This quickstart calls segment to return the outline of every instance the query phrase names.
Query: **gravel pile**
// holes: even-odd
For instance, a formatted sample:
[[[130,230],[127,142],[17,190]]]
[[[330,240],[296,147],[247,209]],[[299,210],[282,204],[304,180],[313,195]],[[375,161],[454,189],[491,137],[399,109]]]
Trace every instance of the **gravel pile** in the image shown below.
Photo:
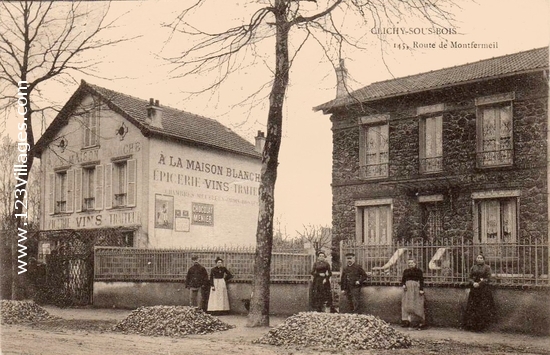
[[[52,316],[43,308],[31,301],[24,301],[2,300],[0,302],[0,316],[2,324],[13,324],[29,322],[33,322],[56,319],[56,317]]]
[[[115,331],[153,336],[163,336],[178,337],[193,334],[205,334],[214,332],[227,330],[235,326],[227,324],[219,319],[210,315],[195,307],[179,306],[153,306],[151,307],[141,307],[133,311],[123,320],[118,323],[113,329]]]
[[[412,344],[410,337],[397,331],[384,321],[377,317],[369,315],[345,314],[306,312],[302,312],[287,318],[285,322],[272,329],[255,343],[275,345],[290,345],[311,346],[320,348],[365,350],[370,349],[388,349],[409,348]]]

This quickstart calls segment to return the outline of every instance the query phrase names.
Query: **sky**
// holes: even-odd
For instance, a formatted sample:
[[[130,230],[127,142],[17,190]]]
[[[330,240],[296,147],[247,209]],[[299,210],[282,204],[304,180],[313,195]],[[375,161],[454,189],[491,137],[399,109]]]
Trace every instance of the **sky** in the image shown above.
[[[261,95],[242,103],[256,89],[270,80],[273,46],[269,39],[258,45],[251,61],[230,76],[221,88],[190,96],[189,92],[201,90],[206,83],[204,77],[180,77],[166,59],[184,49],[187,39],[162,26],[173,21],[188,1],[148,0],[144,1],[112,1],[109,16],[114,18],[124,14],[116,23],[117,28],[107,33],[110,38],[139,38],[90,54],[101,62],[96,68],[96,76],[75,73],[73,78],[145,99],[152,98],[159,99],[162,104],[218,120],[252,143],[258,130],[266,131],[268,100]],[[388,26],[361,25],[347,17],[341,19],[342,29],[363,39],[365,50],[344,50],[343,55],[348,73],[348,83],[353,90],[376,82],[467,63],[549,45],[550,38],[550,0],[479,0],[475,1],[456,1],[461,6],[452,8],[455,18],[448,35],[414,34],[398,35],[390,33],[380,38],[373,33]],[[315,41],[309,41],[303,46],[293,62],[284,110],[283,132],[276,189],[275,218],[290,236],[308,225],[331,226],[331,201],[332,137],[330,117],[320,112],[314,112],[311,108],[335,98],[336,79],[333,66]],[[232,1],[210,0],[214,7],[192,13],[195,26],[210,31],[220,30],[227,24],[239,24],[254,8],[251,1],[238,0]],[[43,87],[44,96],[55,102],[64,103],[79,86],[50,83]],[[451,41],[463,42],[496,43],[496,49],[449,48]],[[429,27],[425,23],[411,19],[405,19],[396,26],[414,30]],[[291,33],[291,49],[299,47],[299,34]],[[8,123],[8,130],[16,131],[13,121]],[[87,6],[99,6],[97,2],[88,2]]]

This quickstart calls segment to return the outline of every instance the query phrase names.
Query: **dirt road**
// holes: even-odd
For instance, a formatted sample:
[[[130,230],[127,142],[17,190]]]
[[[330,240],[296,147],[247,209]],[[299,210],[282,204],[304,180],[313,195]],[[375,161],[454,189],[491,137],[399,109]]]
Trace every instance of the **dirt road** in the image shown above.
[[[234,329],[206,335],[194,335],[183,338],[153,337],[111,332],[110,328],[128,315],[130,311],[103,309],[62,309],[46,307],[50,313],[63,319],[26,325],[3,326],[1,330],[1,346],[2,354],[35,355],[87,355],[91,354],[144,355],[156,354],[161,355],[200,355],[221,354],[228,355],[235,354],[242,355],[255,354],[278,355],[309,355],[322,353],[363,355],[368,354],[405,354],[409,355],[432,354],[466,355],[473,354],[550,354],[550,343],[548,338],[514,334],[488,333],[473,333],[452,329],[433,328],[421,331],[400,329],[415,339],[415,346],[410,349],[381,351],[340,351],[306,348],[285,348],[251,343],[267,332],[270,328],[246,328],[246,317],[233,315],[220,317],[224,322],[235,325]],[[275,326],[283,321],[283,318],[271,317],[271,325]]]

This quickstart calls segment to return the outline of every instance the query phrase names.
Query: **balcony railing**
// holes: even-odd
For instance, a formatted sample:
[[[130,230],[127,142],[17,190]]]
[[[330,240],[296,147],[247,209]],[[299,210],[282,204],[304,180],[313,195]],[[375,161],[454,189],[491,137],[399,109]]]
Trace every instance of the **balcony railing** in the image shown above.
[[[114,195],[113,207],[119,207],[126,206],[126,198],[127,194],[125,193],[120,193]]]
[[[439,172],[443,170],[443,160],[442,156],[438,156],[440,157],[436,157],[424,158],[420,159],[420,172],[423,173],[428,173]]]
[[[501,150],[484,151],[476,153],[477,163],[478,167],[491,167],[496,166],[511,165],[513,162],[513,149],[499,149]]]
[[[95,198],[91,197],[87,198],[84,198],[83,201],[83,211],[92,210],[95,208]]]
[[[59,200],[61,201],[56,201],[55,212],[56,213],[62,213],[67,211],[67,202],[64,200]]]
[[[381,163],[379,164],[369,164],[360,166],[359,173],[361,178],[369,179],[370,178],[374,178],[387,177],[388,175],[388,163]]]
[[[452,239],[441,242],[428,243],[423,241],[409,242],[395,242],[390,245],[371,245],[359,244],[353,241],[346,241],[341,243],[341,255],[351,252],[355,253],[357,261],[365,270],[372,273],[369,283],[379,285],[400,283],[403,271],[407,266],[407,259],[412,258],[417,262],[417,266],[423,270],[425,283],[435,285],[445,285],[464,286],[468,284],[469,271],[474,264],[476,256],[481,252],[485,257],[486,262],[491,268],[493,275],[493,283],[502,287],[535,286],[550,286],[549,279],[549,248],[548,241],[533,237],[523,238],[518,243],[507,243],[476,245],[466,241]]]

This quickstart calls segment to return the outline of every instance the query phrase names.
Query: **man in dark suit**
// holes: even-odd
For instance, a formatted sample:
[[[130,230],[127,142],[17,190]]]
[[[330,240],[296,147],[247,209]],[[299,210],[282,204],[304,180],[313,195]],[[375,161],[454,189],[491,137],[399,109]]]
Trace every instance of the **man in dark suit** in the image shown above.
[[[189,269],[187,275],[185,283],[186,283],[186,288],[190,289],[190,306],[195,307],[199,307],[205,311],[206,311],[206,305],[207,305],[210,282],[207,270],[203,266],[199,264],[197,255],[192,257],[193,265]],[[200,303],[199,300],[199,290],[200,292]]]
[[[341,286],[342,294],[346,296],[352,313],[359,313],[361,294],[361,287],[368,276],[361,266],[355,262],[355,254],[351,253],[346,253],[346,265],[343,270],[341,277]]]

